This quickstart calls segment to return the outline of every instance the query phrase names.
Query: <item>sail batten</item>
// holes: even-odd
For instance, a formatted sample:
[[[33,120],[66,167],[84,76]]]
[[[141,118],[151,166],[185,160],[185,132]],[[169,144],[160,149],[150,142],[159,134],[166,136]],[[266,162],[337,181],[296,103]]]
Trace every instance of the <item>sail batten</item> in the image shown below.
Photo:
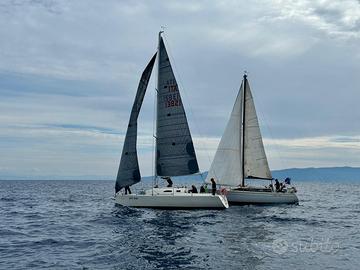
[[[117,175],[115,187],[115,192],[118,192],[121,188],[132,185],[140,181],[141,177],[138,161],[136,142],[137,144],[137,121],[143,101],[147,87],[152,71],[156,57],[156,53],[152,58],[143,72],[140,80],[134,102],[132,108],[128,126],[122,151],[121,158]]]
[[[199,170],[194,147],[185,112],[176,79],[174,75],[164,42],[161,36],[159,38],[158,63],[158,76],[157,99],[156,144],[156,175],[161,176],[173,176],[193,174],[199,172]]]

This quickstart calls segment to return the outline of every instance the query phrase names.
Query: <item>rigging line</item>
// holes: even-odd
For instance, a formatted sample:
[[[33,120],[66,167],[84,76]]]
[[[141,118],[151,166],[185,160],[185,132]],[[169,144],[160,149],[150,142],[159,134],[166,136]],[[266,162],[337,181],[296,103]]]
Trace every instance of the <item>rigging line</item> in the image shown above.
[[[189,104],[188,106],[190,114],[194,120],[196,132],[199,134],[200,138],[200,144],[202,144],[201,147],[204,151],[205,152],[208,159],[210,165],[211,165],[211,161],[208,149],[205,146],[201,139],[204,138],[205,138],[206,141],[206,137],[203,136],[199,129],[198,121],[197,121],[194,113],[193,112],[192,107],[190,102],[190,98],[188,97],[187,92],[185,89],[184,85],[183,85],[181,77],[176,65],[170,49],[170,46],[168,46],[169,43],[166,37],[165,33],[163,33],[163,37],[166,42],[167,46],[167,51],[172,61],[171,63],[174,68],[174,70],[178,79],[177,81],[180,85],[186,98],[186,102]]]

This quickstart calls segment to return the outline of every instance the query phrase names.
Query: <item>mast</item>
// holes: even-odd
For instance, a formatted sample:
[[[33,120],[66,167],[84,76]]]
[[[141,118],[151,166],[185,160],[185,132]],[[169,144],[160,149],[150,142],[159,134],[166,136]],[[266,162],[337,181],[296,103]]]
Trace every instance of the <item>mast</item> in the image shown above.
[[[244,173],[245,168],[245,164],[244,160],[245,156],[245,116],[246,92],[247,76],[246,72],[244,72],[243,79],[243,88],[242,107],[242,130],[242,134],[241,153],[241,165],[242,169],[241,186],[244,187],[245,185],[245,171]]]
[[[158,97],[159,83],[160,65],[160,48],[161,34],[165,31],[161,30],[158,35],[158,42],[157,57],[158,55],[157,68],[158,72],[157,73],[157,81],[155,97],[156,102],[155,103],[155,108],[156,106],[155,113],[155,119],[154,117],[155,127],[157,124],[158,106]],[[155,155],[154,170],[154,187],[157,183],[156,184],[157,179],[157,167],[156,169],[157,161],[157,142],[156,144],[157,136],[157,132],[156,134],[157,127],[154,132],[155,142],[155,151],[154,155]]]

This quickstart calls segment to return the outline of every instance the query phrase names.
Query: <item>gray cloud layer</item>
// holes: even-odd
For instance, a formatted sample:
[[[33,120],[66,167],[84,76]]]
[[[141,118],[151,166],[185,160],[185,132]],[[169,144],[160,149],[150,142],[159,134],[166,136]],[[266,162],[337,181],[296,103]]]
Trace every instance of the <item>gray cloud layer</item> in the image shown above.
[[[360,131],[360,112],[358,108],[360,80],[360,3],[354,0],[334,1],[235,1],[69,1],[13,0],[0,3],[0,59],[0,146],[4,154],[0,159],[0,176],[18,171],[19,163],[23,169],[19,175],[34,174],[33,169],[38,168],[37,174],[49,175],[59,167],[58,176],[68,173],[75,176],[84,174],[90,167],[95,170],[90,174],[114,176],[130,109],[139,77],[148,60],[156,49],[157,33],[161,25],[166,26],[166,40],[180,85],[194,137],[202,137],[197,146],[203,170],[207,169],[232,107],[244,70],[248,70],[264,136],[267,140],[268,154],[272,167],[335,165],[336,157],[329,161],[328,154],[346,151],[349,155],[338,159],[339,165],[359,165],[359,148],[346,148],[342,143],[357,141]],[[145,141],[140,147],[143,174],[151,174],[150,165],[154,77],[146,97],[141,118],[141,134]],[[273,142],[278,140],[281,144],[279,148],[288,161],[284,164],[275,158]],[[302,142],[304,156],[299,157],[299,150],[288,141]],[[322,146],[321,150],[313,148],[309,140]],[[106,130],[110,137],[99,134],[99,130]],[[324,146],[323,141],[330,142],[330,150]],[[344,148],[336,148],[337,143]],[[90,130],[85,127],[97,127]]]

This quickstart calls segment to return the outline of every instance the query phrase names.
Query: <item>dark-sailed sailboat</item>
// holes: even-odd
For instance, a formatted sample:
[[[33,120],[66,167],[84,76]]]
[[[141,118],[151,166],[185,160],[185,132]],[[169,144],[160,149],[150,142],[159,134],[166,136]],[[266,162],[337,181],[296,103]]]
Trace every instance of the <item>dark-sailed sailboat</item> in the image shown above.
[[[238,204],[287,204],[298,203],[298,199],[296,195],[296,188],[289,186],[280,191],[272,188],[272,184],[265,188],[246,185],[246,179],[254,179],[273,180],[269,167],[263,143],[254,101],[247,78],[247,74],[244,74],[242,83],[238,94],[230,117],[207,176],[206,182],[210,183],[210,179],[214,178],[218,184],[228,187],[227,198],[229,203]]]
[[[158,71],[156,95],[157,101],[156,111],[155,160],[155,179],[158,177],[167,177],[187,175],[191,175],[199,172],[199,168],[193,143],[185,112],[179,90],[165,46],[161,33],[160,31],[158,50],[151,59],[144,71],[141,77],[132,109],[124,143],[115,186],[115,197],[116,203],[126,206],[156,208],[228,208],[228,203],[226,197],[218,194],[214,195],[207,193],[189,193],[186,188],[169,187],[163,188],[154,187],[140,194],[123,194],[122,189],[133,185],[141,181],[141,176],[138,162],[137,149],[136,145],[137,141],[137,121],[156,58],[158,63]]]

